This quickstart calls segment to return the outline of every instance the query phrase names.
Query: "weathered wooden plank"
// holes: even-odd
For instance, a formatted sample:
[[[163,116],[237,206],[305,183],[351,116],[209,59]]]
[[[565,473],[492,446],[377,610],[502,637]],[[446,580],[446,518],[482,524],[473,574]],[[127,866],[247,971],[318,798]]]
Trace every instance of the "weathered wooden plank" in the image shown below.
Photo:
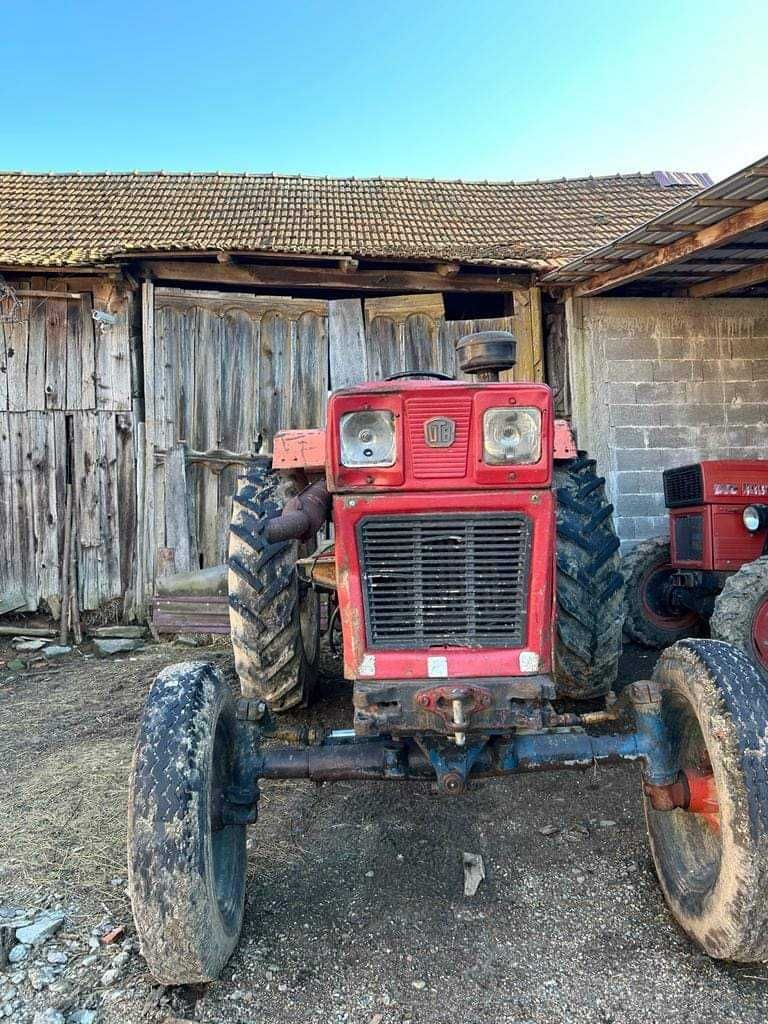
[[[67,371],[68,408],[96,409],[98,400],[97,389],[96,347],[94,332],[94,322],[92,317],[93,301],[91,292],[83,292],[79,303],[72,302],[68,303],[68,369],[70,364],[70,342],[72,325],[75,325],[75,333],[79,340],[79,405],[69,404],[70,375]],[[66,285],[71,286],[69,280]]]
[[[419,314],[437,320],[444,317],[444,301],[441,292],[431,294],[401,295],[365,299],[365,314],[367,323],[380,316],[392,319],[398,322],[404,322],[410,315]],[[445,287],[444,280],[441,287]]]
[[[12,443],[10,418],[8,412],[2,411],[0,415],[0,521],[2,525],[0,532],[0,614],[27,607],[23,576],[21,552],[17,537],[16,484],[11,451]]]
[[[130,410],[132,406],[131,380],[130,339],[131,328],[130,319],[131,311],[129,297],[118,290],[116,283],[102,277],[93,290],[93,308],[116,317],[116,322],[103,328],[92,324],[95,342],[97,390],[96,399],[98,408],[117,412]]]
[[[141,489],[138,507],[141,518],[138,533],[136,605],[137,615],[143,616],[154,588],[155,556],[157,546],[155,530],[155,407],[154,392],[155,370],[155,330],[154,287],[151,281],[145,281],[142,286],[142,331],[144,362],[144,422],[138,435],[141,452],[137,457],[137,476],[139,462],[141,462]]]
[[[80,608],[91,610],[99,607],[102,591],[100,549],[102,542],[100,442],[98,420],[95,411],[81,411],[72,414],[73,466],[73,490],[74,523],[79,581]]]
[[[99,440],[99,473],[100,511],[102,527],[100,566],[101,602],[121,596],[120,531],[120,498],[118,484],[118,449],[116,423],[116,415],[112,412],[98,412],[97,417]]]
[[[187,496],[186,453],[184,444],[176,444],[169,449],[165,457],[165,528],[166,546],[174,551],[174,565],[177,572],[189,572],[193,568],[190,558],[190,541]]]
[[[24,289],[18,286],[17,295],[20,303],[12,311],[12,320],[2,324],[4,330],[7,386],[7,409],[12,412],[25,412],[28,408],[27,382],[29,347],[29,323],[30,301],[35,301],[24,297]]]
[[[66,300],[47,299],[46,304],[46,331],[45,335],[46,355],[45,361],[46,369],[45,383],[46,409],[61,410],[66,409],[67,393],[67,310],[68,304]],[[53,278],[48,280],[48,288],[52,291],[66,291],[65,281]]]
[[[116,414],[115,426],[116,430],[117,459],[116,468],[118,495],[120,580],[121,592],[127,595],[135,583],[135,566],[138,517],[137,500],[137,482],[135,414],[122,412]],[[126,607],[130,611],[133,597],[129,596]]]
[[[295,339],[291,361],[291,393],[290,408],[286,411],[285,428],[297,428],[319,427],[325,425],[325,413],[329,386],[328,375],[328,319],[307,311],[297,321]]]
[[[195,384],[195,421],[192,425],[193,435],[191,439],[193,446],[204,450],[218,445],[221,395],[219,373],[221,362],[221,345],[220,316],[204,308],[199,308],[197,318],[198,330],[195,342],[196,379]],[[218,477],[200,466],[196,469],[198,501],[198,544],[203,560],[203,567],[216,564],[219,558],[218,503]]]
[[[446,277],[435,272],[403,270],[399,268],[346,270],[335,268],[245,264],[230,265],[182,260],[146,260],[141,266],[157,280],[195,283],[201,285],[263,287],[267,289],[290,288],[387,292],[435,292],[447,287]],[[496,292],[509,290],[514,284],[527,285],[530,279],[530,271],[515,274],[507,271],[498,271],[492,274],[470,271],[463,271],[450,277],[450,290],[458,292]]]
[[[44,410],[46,406],[45,384],[46,380],[46,302],[40,298],[29,303],[29,349],[27,371],[27,409],[32,410]],[[43,291],[46,296],[54,294],[45,289],[45,277],[32,277],[30,281],[32,291]]]
[[[328,300],[313,298],[296,298],[235,292],[155,287],[156,304],[158,311],[174,306],[182,310],[199,307],[224,315],[234,309],[240,309],[256,321],[267,312],[276,312],[290,319],[297,318],[304,312],[313,312],[319,316],[327,315]]]
[[[285,381],[285,365],[290,333],[289,321],[276,312],[266,313],[261,321],[259,360],[259,393],[258,428],[263,437],[262,451],[272,452],[272,437],[283,421],[283,410]]]
[[[65,454],[57,447],[55,414],[39,412],[27,413],[31,426],[32,456],[31,462],[34,521],[26,526],[33,530],[34,538],[38,603],[46,604],[54,618],[58,618],[60,610],[60,582],[61,556],[58,539],[57,520],[59,513],[57,501],[57,460]]]
[[[330,365],[330,388],[334,390],[354,385],[369,379],[368,359],[362,303],[360,299],[343,299],[328,301],[328,337]]]
[[[435,319],[428,315],[415,312],[407,317],[403,325],[403,342],[402,361],[404,370],[431,370],[441,372],[441,362],[438,357],[437,348],[439,319]]]
[[[37,606],[37,586],[34,529],[30,527],[34,522],[34,499],[32,491],[32,451],[29,415],[25,413],[8,413],[10,449],[10,465],[12,477],[11,492],[13,515],[10,522],[12,533],[13,555],[16,568],[16,578],[27,610],[34,611]]]

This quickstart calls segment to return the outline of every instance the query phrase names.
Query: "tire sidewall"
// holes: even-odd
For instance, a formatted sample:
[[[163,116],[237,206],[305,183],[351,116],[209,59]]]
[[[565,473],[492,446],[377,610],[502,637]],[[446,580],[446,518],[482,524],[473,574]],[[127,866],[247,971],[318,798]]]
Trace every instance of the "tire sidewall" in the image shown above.
[[[216,734],[222,728],[234,742],[235,715],[228,689],[210,666],[187,663],[163,671],[153,685],[142,717],[132,765],[128,822],[128,871],[131,899],[142,951],[153,975],[165,984],[205,982],[217,977],[236,945],[241,930],[245,891],[246,850],[244,826],[228,826],[223,834],[234,869],[230,878],[230,913],[223,915],[217,898],[216,871],[211,820],[211,803]],[[187,719],[181,712],[181,705],[194,707]],[[175,693],[171,692],[175,678],[181,681]],[[158,744],[165,744],[160,756],[156,756]],[[162,776],[158,769],[167,766]]]
[[[643,800],[651,852],[664,896],[675,918],[685,932],[711,956],[722,959],[741,959],[739,952],[744,944],[743,924],[749,915],[745,900],[760,899],[754,868],[754,838],[749,824],[748,801],[742,764],[742,755],[736,725],[704,664],[691,645],[681,643],[664,652],[653,676],[663,685],[663,700],[677,699],[685,702],[696,717],[711,763],[719,802],[721,855],[716,882],[703,900],[700,912],[692,912],[673,881],[674,875],[666,861],[659,830],[664,827],[665,815],[689,813],[681,810],[669,812],[655,812],[644,794]]]

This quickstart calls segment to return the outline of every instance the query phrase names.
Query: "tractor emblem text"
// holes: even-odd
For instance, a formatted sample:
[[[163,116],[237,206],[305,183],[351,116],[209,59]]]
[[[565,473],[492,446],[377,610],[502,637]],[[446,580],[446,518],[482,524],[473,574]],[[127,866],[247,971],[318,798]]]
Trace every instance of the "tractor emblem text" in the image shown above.
[[[449,447],[454,443],[455,437],[455,421],[444,417],[439,417],[428,420],[424,424],[424,434],[425,442],[429,447],[438,448],[445,448]]]

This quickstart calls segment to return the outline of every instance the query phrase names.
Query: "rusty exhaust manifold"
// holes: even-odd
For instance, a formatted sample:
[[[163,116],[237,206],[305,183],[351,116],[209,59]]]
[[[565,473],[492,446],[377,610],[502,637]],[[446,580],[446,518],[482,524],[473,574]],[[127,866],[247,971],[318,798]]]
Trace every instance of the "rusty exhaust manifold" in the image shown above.
[[[267,524],[266,531],[267,540],[272,543],[290,540],[306,541],[320,530],[330,514],[330,497],[324,480],[318,480],[310,485],[298,495],[288,501],[279,516],[273,519]]]

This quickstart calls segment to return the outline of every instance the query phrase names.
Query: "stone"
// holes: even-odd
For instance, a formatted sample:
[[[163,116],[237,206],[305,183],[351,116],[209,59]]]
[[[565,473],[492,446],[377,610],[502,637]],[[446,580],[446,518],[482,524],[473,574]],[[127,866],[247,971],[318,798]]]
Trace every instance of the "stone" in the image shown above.
[[[417,990],[420,991],[425,989],[427,983],[422,979],[417,979],[412,982],[412,987]]]
[[[70,645],[49,645],[42,652],[46,658],[56,658],[71,653],[73,649]]]
[[[56,950],[49,950],[46,958],[48,963],[59,965],[66,964],[68,961],[68,955],[62,951]]]
[[[40,991],[53,983],[56,979],[56,975],[52,967],[40,967],[29,970],[29,980],[32,987],[35,991]]]
[[[66,1024],[63,1012],[50,1008],[43,1011],[38,1011],[34,1016],[32,1024]]]
[[[100,980],[103,987],[111,987],[120,977],[121,972],[120,969],[114,968],[110,968],[102,974]]]
[[[115,968],[121,969],[127,965],[130,959],[130,953],[126,951],[122,951],[113,957],[112,966]]]
[[[544,836],[552,836],[556,834],[560,831],[559,827],[554,825],[547,825],[539,828],[537,831]]]
[[[29,951],[29,947],[22,944],[17,944],[9,951],[8,958],[8,962],[12,964],[20,963],[27,958]]]
[[[182,634],[178,634],[175,639],[175,643],[185,646],[192,647],[200,646],[200,640],[195,635]]]
[[[140,650],[145,646],[141,640],[133,639],[116,639],[94,639],[93,643],[99,653],[103,656],[110,656],[116,654]]]
[[[97,1014],[95,1010],[83,1009],[79,1009],[70,1012],[67,1020],[67,1024],[95,1024]]]
[[[43,639],[30,639],[21,637],[15,639],[12,643],[14,650],[21,653],[33,652],[45,647],[47,641]]]
[[[143,626],[121,625],[108,626],[96,627],[89,631],[92,637],[102,639],[114,638],[123,639],[140,639],[146,637],[147,633],[147,629]]]
[[[21,671],[26,668],[26,664],[23,660],[19,659],[13,659],[8,662],[6,666],[9,670],[16,671]]]
[[[64,921],[64,915],[60,913],[43,913],[30,925],[17,928],[16,933],[17,942],[29,945],[35,945],[48,939],[60,928]]]

